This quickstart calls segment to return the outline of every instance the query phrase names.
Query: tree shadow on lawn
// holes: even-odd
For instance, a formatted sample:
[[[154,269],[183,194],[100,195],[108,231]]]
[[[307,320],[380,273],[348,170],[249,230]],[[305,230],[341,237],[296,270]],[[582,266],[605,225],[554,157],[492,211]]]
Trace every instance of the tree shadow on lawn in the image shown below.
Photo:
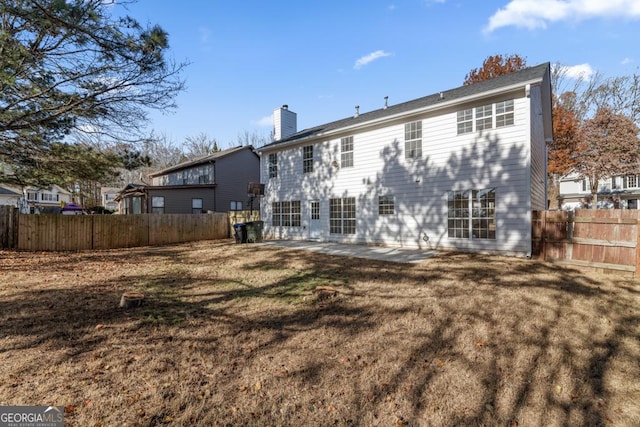
[[[69,361],[103,346],[113,332],[99,325],[125,325],[120,344],[138,344],[160,327],[172,341],[199,342],[199,351],[212,358],[223,344],[235,351],[233,341],[246,347],[233,357],[234,363],[250,370],[273,359],[273,371],[283,357],[282,348],[295,347],[301,362],[285,376],[272,376],[273,399],[250,401],[247,411],[225,415],[240,420],[250,412],[267,414],[274,401],[287,402],[292,391],[306,395],[304,403],[310,406],[333,399],[332,411],[317,411],[306,415],[306,421],[346,424],[376,424],[392,417],[413,426],[428,423],[439,425],[549,425],[578,425],[633,424],[639,417],[632,385],[639,373],[637,368],[640,319],[635,282],[623,282],[619,287],[597,276],[582,275],[577,271],[539,262],[491,256],[447,253],[416,266],[307,253],[299,250],[252,249],[253,256],[242,258],[243,249],[232,247],[215,257],[216,265],[233,265],[211,277],[211,271],[185,273],[179,269],[146,273],[94,284],[90,277],[82,277],[84,285],[22,290],[0,301],[0,334],[12,342],[0,349],[0,355],[46,345],[63,349]],[[119,296],[133,284],[148,295],[145,307],[133,310],[117,309]],[[202,260],[181,251],[159,249],[151,254],[185,266],[202,264]],[[328,284],[340,290],[340,297],[326,302],[313,299],[312,288]],[[228,407],[247,405],[245,392],[229,385],[224,392]],[[328,383],[340,384],[340,395]],[[259,272],[258,279],[248,280],[247,276]]]

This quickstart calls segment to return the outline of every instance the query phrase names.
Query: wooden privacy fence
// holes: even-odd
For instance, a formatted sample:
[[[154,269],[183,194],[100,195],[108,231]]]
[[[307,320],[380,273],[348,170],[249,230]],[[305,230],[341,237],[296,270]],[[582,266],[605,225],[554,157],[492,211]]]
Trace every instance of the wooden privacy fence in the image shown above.
[[[260,220],[260,211],[256,210],[251,211],[229,211],[229,227],[230,235],[233,235],[234,232],[233,225],[239,223],[244,223],[252,221],[256,221]]]
[[[603,272],[613,272],[634,275],[640,275],[640,251],[638,246],[640,229],[639,222],[640,210],[615,210],[578,210],[574,212],[556,211],[534,211],[532,215],[532,224],[533,254],[543,260],[561,264],[597,270]]]
[[[225,212],[212,214],[156,214],[120,215],[18,215],[17,249],[35,251],[53,251],[103,249],[156,245],[202,240],[224,239],[229,237],[228,216]]]
[[[2,205],[4,206],[0,206],[0,249],[11,249],[17,247],[17,242],[18,236],[17,232],[18,210],[12,206]]]

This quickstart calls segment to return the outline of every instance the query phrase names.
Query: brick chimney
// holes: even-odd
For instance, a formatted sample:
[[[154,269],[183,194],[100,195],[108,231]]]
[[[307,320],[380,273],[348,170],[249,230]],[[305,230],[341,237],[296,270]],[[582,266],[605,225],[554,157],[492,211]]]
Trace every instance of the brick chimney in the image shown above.
[[[289,137],[297,132],[297,114],[289,110],[286,104],[279,108],[276,108],[273,112],[273,123],[274,127],[273,132],[273,140],[276,141]]]

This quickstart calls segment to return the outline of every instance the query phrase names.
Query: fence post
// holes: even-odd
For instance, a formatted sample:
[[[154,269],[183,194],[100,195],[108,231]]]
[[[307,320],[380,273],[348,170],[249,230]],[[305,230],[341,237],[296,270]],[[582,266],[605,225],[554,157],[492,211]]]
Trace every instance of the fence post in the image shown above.
[[[636,261],[636,266],[634,276],[637,277],[640,275],[640,220],[637,220],[636,227],[637,227],[635,243]]]
[[[540,215],[541,219],[540,230],[541,235],[540,238],[540,251],[541,259],[546,262],[546,243],[545,239],[546,231],[546,220],[547,212],[549,211],[543,210]]]

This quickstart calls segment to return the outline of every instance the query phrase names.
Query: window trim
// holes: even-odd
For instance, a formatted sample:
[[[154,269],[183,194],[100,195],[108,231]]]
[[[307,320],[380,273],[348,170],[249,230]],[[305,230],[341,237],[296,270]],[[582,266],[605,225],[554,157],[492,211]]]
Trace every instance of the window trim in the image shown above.
[[[201,198],[192,198],[192,214],[200,214],[204,212],[203,209],[203,199]],[[200,201],[199,205],[201,206],[197,207],[196,206],[196,201]]]
[[[418,159],[422,157],[422,120],[417,120],[409,123],[405,123],[404,128],[405,150],[405,159]]]
[[[243,202],[241,201],[231,200],[230,203],[230,211],[242,211],[243,209]]]
[[[313,145],[307,145],[302,147],[303,159],[303,172],[304,174],[313,172],[313,153],[314,155]]]
[[[152,196],[151,199],[151,213],[157,214],[161,214],[165,213],[165,197],[163,196]]]
[[[341,157],[340,168],[350,168],[354,167],[354,138],[355,137],[351,136],[341,138],[340,146],[341,152]]]
[[[278,153],[270,153],[268,156],[268,174],[269,178],[277,178],[278,176]]]
[[[515,104],[513,99],[497,102],[495,104],[495,129],[499,128],[514,125],[515,121]],[[502,118],[503,122],[499,123]]]
[[[301,203],[298,199],[293,201],[280,201],[272,202],[271,223],[272,226],[291,227],[301,227]]]
[[[333,198],[329,199],[330,209],[330,216],[329,220],[330,224],[330,234],[351,235],[356,235],[357,214],[355,197],[344,197],[342,198]]]
[[[378,214],[386,216],[395,214],[395,206],[394,199],[393,195],[378,195]]]
[[[447,197],[447,235],[449,239],[494,240],[496,240],[496,192],[495,188],[487,188],[489,189],[453,191],[449,191]]]

